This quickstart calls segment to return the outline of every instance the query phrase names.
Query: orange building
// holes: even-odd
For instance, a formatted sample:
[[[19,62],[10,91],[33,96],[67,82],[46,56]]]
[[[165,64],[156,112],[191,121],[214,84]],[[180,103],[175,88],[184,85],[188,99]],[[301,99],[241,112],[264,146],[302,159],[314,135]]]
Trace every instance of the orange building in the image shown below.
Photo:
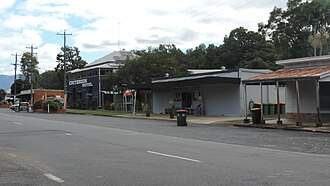
[[[64,91],[62,90],[41,89],[33,89],[32,93],[33,95],[33,102],[35,102],[41,100],[52,100],[56,98],[64,98]],[[25,91],[21,91],[21,93],[17,96],[19,97],[21,101],[31,101],[31,90],[23,90]]]

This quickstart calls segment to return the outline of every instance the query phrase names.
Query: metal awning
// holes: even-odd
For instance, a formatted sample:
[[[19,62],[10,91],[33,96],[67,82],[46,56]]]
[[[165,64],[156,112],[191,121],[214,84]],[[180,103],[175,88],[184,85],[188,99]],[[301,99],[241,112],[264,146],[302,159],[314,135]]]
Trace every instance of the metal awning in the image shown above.
[[[218,77],[202,77],[204,78],[190,79],[184,79],[177,81],[158,82],[152,83],[152,88],[160,88],[178,86],[183,87],[188,86],[205,85],[210,85],[223,83],[230,84],[240,84],[240,78],[219,77]]]
[[[152,88],[161,88],[177,86],[183,87],[186,86],[194,86],[202,84],[204,85],[225,83],[234,84],[240,84],[241,80],[238,76],[238,70],[227,70],[225,71],[215,72],[203,73],[181,76],[152,80]]]
[[[243,81],[242,82],[249,85],[262,83],[263,84],[274,84],[277,82],[284,82],[302,80],[310,80],[321,79],[329,76],[330,74],[330,66],[323,66],[321,67],[310,67],[306,68],[288,69],[283,69],[275,71],[270,73],[257,76],[248,79]]]

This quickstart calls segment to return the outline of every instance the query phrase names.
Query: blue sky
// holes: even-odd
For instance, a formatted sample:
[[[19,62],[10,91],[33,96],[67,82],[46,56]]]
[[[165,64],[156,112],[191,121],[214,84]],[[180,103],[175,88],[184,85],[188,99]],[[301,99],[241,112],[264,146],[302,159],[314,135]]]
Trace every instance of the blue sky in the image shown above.
[[[55,34],[65,31],[73,35],[67,37],[67,46],[77,46],[81,52],[81,56],[89,63],[107,54],[120,49],[130,50],[141,49],[162,44],[173,44],[184,50],[195,47],[202,43],[209,43],[220,44],[225,36],[233,29],[242,26],[250,30],[257,31],[257,23],[266,22],[273,7],[285,7],[287,0],[169,0],[165,1],[157,0],[127,0],[115,1],[95,0],[91,1],[75,0],[6,0],[1,2],[0,7],[1,14],[0,19],[1,23],[0,28],[0,74],[14,74],[13,64],[15,59],[11,54],[29,51],[26,47],[32,45],[39,48],[35,50],[38,57],[40,73],[53,69],[56,65],[56,56],[63,45],[63,37]]]

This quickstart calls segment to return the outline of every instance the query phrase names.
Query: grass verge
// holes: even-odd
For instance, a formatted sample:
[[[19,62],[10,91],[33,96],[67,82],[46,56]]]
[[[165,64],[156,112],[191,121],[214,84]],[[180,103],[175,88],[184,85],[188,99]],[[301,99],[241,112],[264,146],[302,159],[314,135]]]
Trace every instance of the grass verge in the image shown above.
[[[126,112],[120,111],[103,110],[85,110],[71,109],[67,109],[67,113],[74,114],[88,115],[103,116],[113,116],[127,114]]]

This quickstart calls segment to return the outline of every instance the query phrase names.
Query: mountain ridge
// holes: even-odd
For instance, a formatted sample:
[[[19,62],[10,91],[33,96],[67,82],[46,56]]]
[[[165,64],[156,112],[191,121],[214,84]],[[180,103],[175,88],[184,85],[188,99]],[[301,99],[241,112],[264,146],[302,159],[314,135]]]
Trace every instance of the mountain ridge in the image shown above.
[[[10,90],[11,85],[14,83],[14,75],[4,75],[0,74],[0,89],[4,89],[6,91]]]

